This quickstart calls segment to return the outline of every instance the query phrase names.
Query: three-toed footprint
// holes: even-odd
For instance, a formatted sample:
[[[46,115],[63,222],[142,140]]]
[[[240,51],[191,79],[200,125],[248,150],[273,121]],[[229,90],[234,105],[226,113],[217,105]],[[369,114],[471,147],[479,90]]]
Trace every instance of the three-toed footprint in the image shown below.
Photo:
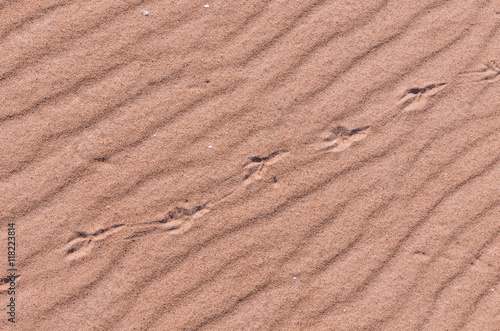
[[[428,105],[430,101],[435,95],[446,87],[446,83],[433,83],[421,88],[411,88],[406,90],[401,97],[397,104],[402,109],[408,112],[425,110]]]
[[[128,230],[129,232],[124,239],[129,240],[157,231],[165,232],[173,235],[185,232],[191,225],[192,220],[196,219],[204,215],[209,210],[207,207],[209,201],[201,205],[197,205],[191,208],[176,207],[156,220],[139,223],[129,224],[118,224],[89,233],[82,231],[75,232],[62,249],[68,261],[73,261],[87,256],[92,250],[97,243],[123,230]]]
[[[321,133],[319,141],[313,141],[308,143],[314,151],[322,153],[328,152],[333,153],[340,152],[345,150],[355,143],[365,139],[370,131],[371,131],[371,127],[369,126],[362,127],[351,130],[339,125],[332,128]]]

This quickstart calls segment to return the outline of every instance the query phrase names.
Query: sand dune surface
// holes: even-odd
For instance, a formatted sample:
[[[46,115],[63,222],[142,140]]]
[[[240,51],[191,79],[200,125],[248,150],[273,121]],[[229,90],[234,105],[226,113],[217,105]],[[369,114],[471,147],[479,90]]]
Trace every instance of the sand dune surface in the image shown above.
[[[500,330],[500,1],[492,0],[353,1],[349,0],[248,0],[244,1],[196,0],[7,0],[0,3],[0,201],[2,263],[0,272],[1,330]]]

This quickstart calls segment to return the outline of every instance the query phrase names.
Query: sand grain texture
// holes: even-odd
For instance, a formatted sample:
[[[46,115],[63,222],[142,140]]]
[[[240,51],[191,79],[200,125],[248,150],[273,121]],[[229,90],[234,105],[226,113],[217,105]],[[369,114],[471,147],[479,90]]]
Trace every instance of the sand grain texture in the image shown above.
[[[0,2],[0,207],[2,253],[7,254],[7,224],[15,221],[17,250],[17,324],[10,324],[5,313],[0,318],[0,330],[498,330],[500,322],[500,8],[499,1],[345,1],[165,1],[113,0],[105,1],[17,0]],[[2,258],[0,289],[2,306],[9,301],[6,258]]]

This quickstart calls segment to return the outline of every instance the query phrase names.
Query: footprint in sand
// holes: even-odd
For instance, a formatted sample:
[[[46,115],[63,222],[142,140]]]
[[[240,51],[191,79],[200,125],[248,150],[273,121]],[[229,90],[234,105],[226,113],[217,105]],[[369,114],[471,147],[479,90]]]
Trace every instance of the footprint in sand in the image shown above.
[[[370,126],[361,127],[356,129],[350,130],[342,126],[336,126],[323,132],[319,135],[310,140],[305,143],[305,148],[301,147],[290,151],[284,150],[279,150],[264,157],[252,156],[244,166],[245,174],[243,179],[244,183],[248,184],[254,181],[262,179],[266,172],[267,167],[278,162],[288,155],[294,154],[325,153],[333,153],[340,152],[345,150],[355,143],[364,140],[371,130]]]
[[[132,224],[118,224],[107,228],[101,229],[93,233],[89,233],[81,231],[75,232],[62,249],[68,261],[73,261],[84,257],[90,254],[95,244],[123,230],[127,229],[132,232],[124,239],[129,240],[157,231],[166,232],[173,235],[183,233],[189,229],[193,220],[202,216],[210,210],[207,208],[208,202],[202,205],[198,205],[193,208],[187,208],[177,207],[170,211],[165,215],[156,220],[147,222]]]
[[[256,156],[251,157],[243,166],[243,183],[216,201],[203,203],[192,208],[176,207],[156,220],[147,222],[131,224],[118,224],[89,233],[81,231],[76,232],[62,248],[66,260],[73,261],[83,258],[89,255],[97,243],[123,230],[128,229],[124,240],[131,240],[159,231],[174,235],[186,232],[191,226],[194,220],[201,217],[210,211],[211,207],[225,200],[236,193],[245,191],[250,184],[258,182],[265,178],[268,171],[268,167],[280,161],[286,156],[294,153],[303,156],[308,154],[329,153],[335,153],[344,151],[352,145],[366,138],[372,127],[368,126],[350,130],[342,126],[335,126],[329,130],[325,131],[304,146],[290,151],[284,150],[279,150],[262,157]],[[271,176],[269,182],[276,183],[277,179]]]
[[[439,92],[445,88],[446,83],[433,83],[426,86],[422,88],[411,88],[406,90],[401,97],[397,104],[402,109],[408,112],[424,110],[432,98]]]
[[[328,153],[336,153],[344,151],[356,143],[365,139],[371,130],[370,126],[361,127],[356,129],[350,130],[342,126],[337,126],[325,131],[318,136],[316,135],[304,144],[290,150],[280,150],[273,152],[266,156],[251,156],[243,166],[243,174],[242,178],[243,182],[220,199],[216,203],[222,202],[232,196],[244,193],[250,185],[264,181],[269,184],[279,187],[276,171],[270,171],[272,165],[280,162],[285,158],[292,156],[300,159],[304,159],[314,155]],[[269,173],[275,173],[271,176]]]
[[[72,261],[78,259],[87,255],[91,252],[96,242],[102,241],[113,234],[121,230],[124,225],[120,224],[118,225],[114,225],[108,228],[102,229],[90,234],[85,232],[78,231],[69,239],[67,243],[63,248],[65,252],[67,260]]]
[[[345,150],[355,143],[364,140],[368,134],[371,130],[371,126],[361,127],[356,129],[350,130],[342,126],[337,126],[329,130],[323,132],[320,136],[321,140],[318,142],[309,143],[310,147],[315,151],[319,153],[335,153],[340,152]]]
[[[205,204],[196,206],[190,209],[181,207],[176,207],[164,216],[155,221],[130,225],[129,228],[133,228],[133,232],[124,239],[133,239],[158,231],[174,235],[182,234],[192,227],[193,221],[200,218],[210,211],[209,204],[209,200]]]
[[[460,76],[469,76],[473,78],[477,82],[485,82],[492,83],[498,81],[500,78],[500,65],[497,61],[493,60],[486,63],[482,64],[479,68],[459,73]]]
[[[254,156],[249,159],[249,161],[244,164],[244,168],[245,174],[243,179],[245,185],[247,185],[254,181],[262,179],[266,172],[268,166],[273,164],[277,162],[282,159],[286,155],[290,153],[285,150],[279,150],[272,153],[267,156],[263,157]]]

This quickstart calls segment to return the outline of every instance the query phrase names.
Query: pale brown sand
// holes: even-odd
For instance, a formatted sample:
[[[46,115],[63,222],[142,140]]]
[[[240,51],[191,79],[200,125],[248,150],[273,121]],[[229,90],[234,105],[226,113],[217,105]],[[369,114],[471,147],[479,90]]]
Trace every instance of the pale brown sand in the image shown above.
[[[7,224],[15,221],[17,253],[16,324],[8,323],[6,307],[0,319],[0,330],[498,330],[500,323],[500,1],[419,1],[268,1],[13,0],[0,2],[0,198],[2,259],[0,278],[7,277]],[[8,282],[0,286],[2,307],[9,303]]]

